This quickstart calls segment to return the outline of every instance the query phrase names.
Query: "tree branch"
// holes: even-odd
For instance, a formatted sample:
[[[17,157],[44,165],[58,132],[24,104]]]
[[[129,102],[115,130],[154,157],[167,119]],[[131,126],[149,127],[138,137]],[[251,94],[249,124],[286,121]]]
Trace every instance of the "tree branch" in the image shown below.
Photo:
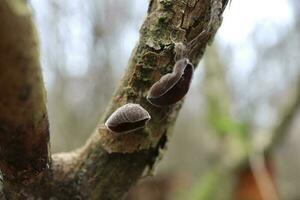
[[[213,38],[221,22],[221,16],[227,0],[150,0],[148,15],[140,30],[140,40],[133,52],[126,73],[114,95],[106,113],[97,128],[84,147],[76,151],[68,153],[54,155],[51,165],[51,170],[47,170],[48,173],[42,173],[49,165],[48,146],[49,136],[43,84],[40,68],[36,36],[29,11],[24,0],[0,0],[0,20],[2,27],[0,34],[0,66],[0,168],[4,176],[4,189],[8,188],[5,196],[9,199],[46,199],[51,197],[61,199],[120,199],[133,183],[135,183],[146,169],[151,170],[165,147],[183,101],[174,105],[161,108],[154,107],[146,99],[149,88],[165,74],[172,72],[176,56],[176,43],[187,44],[200,34],[194,49],[187,56],[196,67],[203,54],[206,46]],[[144,130],[131,133],[131,135],[141,134],[138,140],[130,140],[131,136],[114,138],[123,144],[123,149],[117,153],[108,153],[103,146],[103,134],[109,137],[109,133],[102,126],[111,113],[126,103],[139,103],[149,112],[152,118]]]
[[[299,110],[300,102],[300,79],[299,79],[295,89],[296,94],[290,97],[291,101],[290,103],[279,116],[281,116],[276,126],[270,134],[271,136],[268,142],[263,146],[258,148],[249,142],[252,142],[248,139],[244,142],[241,140],[239,141],[240,145],[233,146],[231,142],[235,140],[235,134],[232,134],[239,128],[235,126],[228,112],[228,95],[226,92],[226,82],[224,79],[224,70],[218,60],[217,52],[212,51],[213,57],[208,57],[207,63],[206,74],[204,81],[205,86],[205,96],[207,100],[208,116],[209,119],[207,124],[211,125],[212,130],[220,136],[219,139],[222,141],[223,147],[220,154],[214,163],[217,166],[232,179],[231,183],[233,183],[234,178],[238,177],[239,181],[235,189],[236,199],[247,198],[254,198],[254,196],[269,196],[265,199],[278,199],[278,194],[275,187],[275,180],[272,173],[273,169],[271,156],[275,149],[282,141],[284,137],[286,137]],[[213,185],[214,190],[211,190],[209,194],[217,194],[220,187]],[[245,188],[251,188],[252,193],[250,194],[245,192]],[[223,176],[218,176],[219,181],[223,179]],[[231,135],[227,135],[225,134],[231,131]],[[226,141],[224,141],[224,136],[228,137]],[[238,133],[241,135],[242,128]],[[236,146],[240,146],[242,148],[236,148]],[[228,166],[224,160],[227,160]],[[222,195],[225,191],[221,191]],[[202,189],[196,188],[200,191]]]
[[[133,53],[128,65],[127,71],[112,99],[109,108],[100,123],[100,127],[115,109],[129,102],[140,103],[150,114],[152,118],[148,125],[147,129],[135,134],[145,134],[150,146],[143,146],[135,152],[131,153],[107,153],[101,144],[101,138],[99,134],[103,129],[96,130],[79,155],[80,159],[78,167],[77,179],[81,181],[82,185],[86,185],[86,190],[92,199],[120,199],[132,184],[137,181],[146,168],[151,169],[155,163],[171,134],[171,130],[181,106],[182,102],[175,105],[164,108],[156,108],[147,102],[146,96],[149,89],[162,75],[172,71],[174,65],[175,51],[174,53],[175,45],[173,41],[185,43],[190,41],[205,30],[205,36],[198,43],[196,50],[188,57],[196,67],[203,54],[206,46],[213,36],[218,27],[211,28],[207,25],[212,25],[211,18],[221,14],[222,10],[212,14],[211,10],[212,1],[208,0],[189,1],[151,0],[147,17],[140,30],[140,39]]]
[[[274,129],[271,136],[270,143],[266,149],[267,152],[269,152],[279,144],[283,139],[290,129],[295,118],[299,110],[300,106],[300,75],[295,86],[295,93],[294,97],[291,97],[291,101],[289,105],[284,109],[280,116],[280,118],[278,124]]]
[[[36,31],[32,21],[30,11],[27,6],[25,1],[14,1],[0,0],[0,22],[1,26],[0,37],[0,130],[0,166],[6,186],[12,182],[19,184],[29,182],[46,169],[49,163],[49,139],[48,122],[45,101],[45,94],[39,61],[38,44]]]

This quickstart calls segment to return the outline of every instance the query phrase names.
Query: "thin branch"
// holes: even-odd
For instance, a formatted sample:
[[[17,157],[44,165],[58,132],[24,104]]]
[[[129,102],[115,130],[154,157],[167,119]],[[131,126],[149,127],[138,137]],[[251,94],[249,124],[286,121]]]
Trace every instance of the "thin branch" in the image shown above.
[[[48,167],[49,161],[49,139],[48,122],[45,103],[45,94],[39,61],[38,44],[36,31],[32,21],[30,11],[25,1],[14,1],[0,0],[0,22],[1,26],[0,35],[0,128],[0,166],[3,176],[5,182],[4,187],[8,184],[13,182],[17,184],[28,182],[39,175]]]
[[[287,134],[292,126],[292,124],[299,110],[300,106],[300,78],[299,76],[295,89],[295,96],[290,98],[291,99],[291,103],[284,109],[279,120],[278,124],[274,129],[271,135],[270,143],[266,148],[266,152],[269,152],[279,144]]]
[[[260,152],[256,153],[252,153],[249,157],[249,164],[253,174],[255,180],[263,200],[278,200],[280,199],[278,195],[277,190],[274,184],[274,181],[271,174],[269,173],[270,171],[267,167],[266,165],[265,158],[264,154]]]

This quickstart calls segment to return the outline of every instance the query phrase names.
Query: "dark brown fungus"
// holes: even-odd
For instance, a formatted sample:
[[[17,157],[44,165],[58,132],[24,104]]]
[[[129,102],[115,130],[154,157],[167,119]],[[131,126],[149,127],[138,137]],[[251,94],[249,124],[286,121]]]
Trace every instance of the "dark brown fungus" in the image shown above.
[[[172,73],[167,74],[161,77],[161,79],[153,85],[150,89],[148,94],[147,99],[152,105],[160,107],[174,104],[179,101],[185,96],[189,89],[194,70],[194,66],[187,58],[183,58],[176,62]]]
[[[149,114],[143,107],[138,104],[128,103],[119,108],[114,112],[110,116],[105,123],[106,128],[110,131],[114,133],[127,133],[143,128],[146,124],[151,118]]]

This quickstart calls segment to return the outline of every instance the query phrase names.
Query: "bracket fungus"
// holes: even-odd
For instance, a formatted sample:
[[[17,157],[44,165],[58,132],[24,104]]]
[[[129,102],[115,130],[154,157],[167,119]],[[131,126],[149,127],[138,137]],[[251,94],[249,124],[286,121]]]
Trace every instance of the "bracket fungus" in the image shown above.
[[[138,104],[129,103],[122,106],[112,113],[105,123],[106,128],[111,132],[116,133],[128,133],[142,128],[145,127],[146,123],[151,119],[151,117],[147,111],[141,106]]]
[[[182,58],[176,62],[172,73],[169,73],[161,77],[160,80],[153,84],[148,93],[147,100],[153,105],[158,107],[170,105],[174,104],[181,100],[185,96],[189,89],[194,70],[193,64],[186,58]]]

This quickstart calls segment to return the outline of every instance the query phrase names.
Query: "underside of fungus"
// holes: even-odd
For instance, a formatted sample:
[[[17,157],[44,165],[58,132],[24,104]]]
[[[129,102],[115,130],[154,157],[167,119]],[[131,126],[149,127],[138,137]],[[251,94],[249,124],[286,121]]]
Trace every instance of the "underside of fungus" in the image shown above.
[[[161,79],[153,85],[150,89],[148,94],[147,99],[151,104],[158,107],[171,105],[176,103],[181,100],[185,96],[189,89],[194,70],[193,64],[189,62],[188,58],[183,58],[176,62],[172,73],[167,74],[161,77]]]

